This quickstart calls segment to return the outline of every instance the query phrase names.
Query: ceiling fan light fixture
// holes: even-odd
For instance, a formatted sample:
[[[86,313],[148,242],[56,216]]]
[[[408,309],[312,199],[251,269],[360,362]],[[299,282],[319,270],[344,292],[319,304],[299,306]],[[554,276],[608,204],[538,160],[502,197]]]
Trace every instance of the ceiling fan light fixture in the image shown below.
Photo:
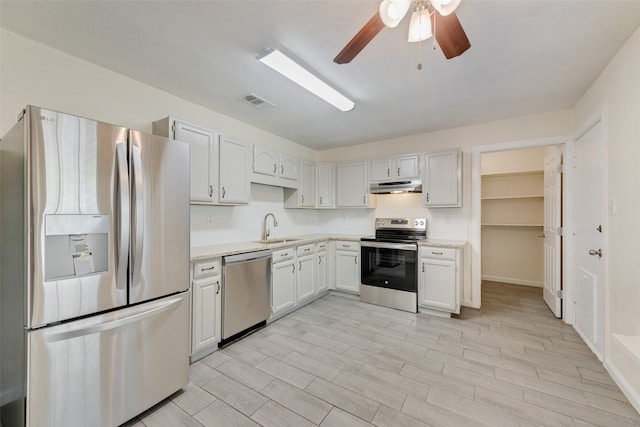
[[[411,5],[411,0],[383,0],[380,5],[379,12],[380,17],[385,26],[391,28],[395,28],[407,13]]]
[[[430,0],[433,7],[437,10],[440,15],[445,16],[449,15],[455,11],[460,4],[462,0]]]
[[[344,112],[350,111],[355,107],[355,103],[296,62],[278,50],[271,48],[255,58],[282,75],[335,107]]]
[[[408,42],[420,42],[429,38],[433,35],[431,21],[428,9],[424,8],[424,9],[414,11],[412,14],[409,27]]]

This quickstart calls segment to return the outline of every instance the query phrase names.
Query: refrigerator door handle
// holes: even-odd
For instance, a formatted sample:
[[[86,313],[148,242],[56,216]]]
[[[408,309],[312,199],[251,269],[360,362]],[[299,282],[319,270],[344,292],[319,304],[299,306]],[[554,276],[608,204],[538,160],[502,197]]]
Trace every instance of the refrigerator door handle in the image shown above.
[[[126,147],[126,142],[121,142],[116,144],[117,177],[119,201],[118,218],[118,236],[119,242],[117,255],[116,276],[116,287],[120,289],[126,289],[127,281],[127,269],[130,228],[130,200],[128,171]]]
[[[134,206],[134,218],[131,224],[135,227],[132,233],[134,240],[134,245],[131,259],[132,273],[131,288],[140,285],[140,279],[142,263],[143,242],[144,220],[143,222],[144,212],[143,183],[142,170],[142,163],[141,159],[140,148],[133,144],[132,149],[132,177],[133,187],[132,187]]]
[[[118,328],[130,324],[138,322],[147,318],[155,316],[161,313],[181,304],[183,300],[182,296],[169,300],[158,306],[145,311],[122,318],[98,324],[87,326],[82,326],[72,329],[50,334],[46,338],[48,342],[53,342],[67,340],[96,333],[99,333]]]

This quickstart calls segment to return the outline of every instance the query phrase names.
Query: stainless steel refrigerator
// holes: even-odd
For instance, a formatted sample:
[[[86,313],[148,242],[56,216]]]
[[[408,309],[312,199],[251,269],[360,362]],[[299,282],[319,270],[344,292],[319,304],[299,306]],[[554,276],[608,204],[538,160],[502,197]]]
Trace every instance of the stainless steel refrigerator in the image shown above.
[[[89,119],[29,106],[0,143],[0,262],[1,345],[0,408],[4,427],[21,426],[118,426],[180,389],[188,382],[189,326],[189,152],[187,144]]]

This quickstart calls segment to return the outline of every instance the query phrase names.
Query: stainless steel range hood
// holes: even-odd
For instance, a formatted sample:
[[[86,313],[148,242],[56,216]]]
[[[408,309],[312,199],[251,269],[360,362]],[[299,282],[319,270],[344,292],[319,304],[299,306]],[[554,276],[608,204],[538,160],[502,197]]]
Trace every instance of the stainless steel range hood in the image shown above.
[[[370,193],[379,194],[402,193],[422,193],[422,180],[404,180],[402,181],[387,182],[377,183],[370,183]]]

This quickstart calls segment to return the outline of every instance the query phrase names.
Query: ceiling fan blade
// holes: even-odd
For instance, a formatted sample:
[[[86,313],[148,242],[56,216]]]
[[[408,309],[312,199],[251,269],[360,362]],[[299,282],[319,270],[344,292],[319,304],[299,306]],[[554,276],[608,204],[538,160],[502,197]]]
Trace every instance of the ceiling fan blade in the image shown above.
[[[349,42],[334,59],[334,62],[338,64],[343,64],[351,62],[384,27],[384,23],[382,21],[378,12],[376,13]]]
[[[455,13],[445,16],[440,15],[438,12],[434,12],[435,22],[435,37],[442,51],[447,59],[450,59],[460,55],[472,46]]]

